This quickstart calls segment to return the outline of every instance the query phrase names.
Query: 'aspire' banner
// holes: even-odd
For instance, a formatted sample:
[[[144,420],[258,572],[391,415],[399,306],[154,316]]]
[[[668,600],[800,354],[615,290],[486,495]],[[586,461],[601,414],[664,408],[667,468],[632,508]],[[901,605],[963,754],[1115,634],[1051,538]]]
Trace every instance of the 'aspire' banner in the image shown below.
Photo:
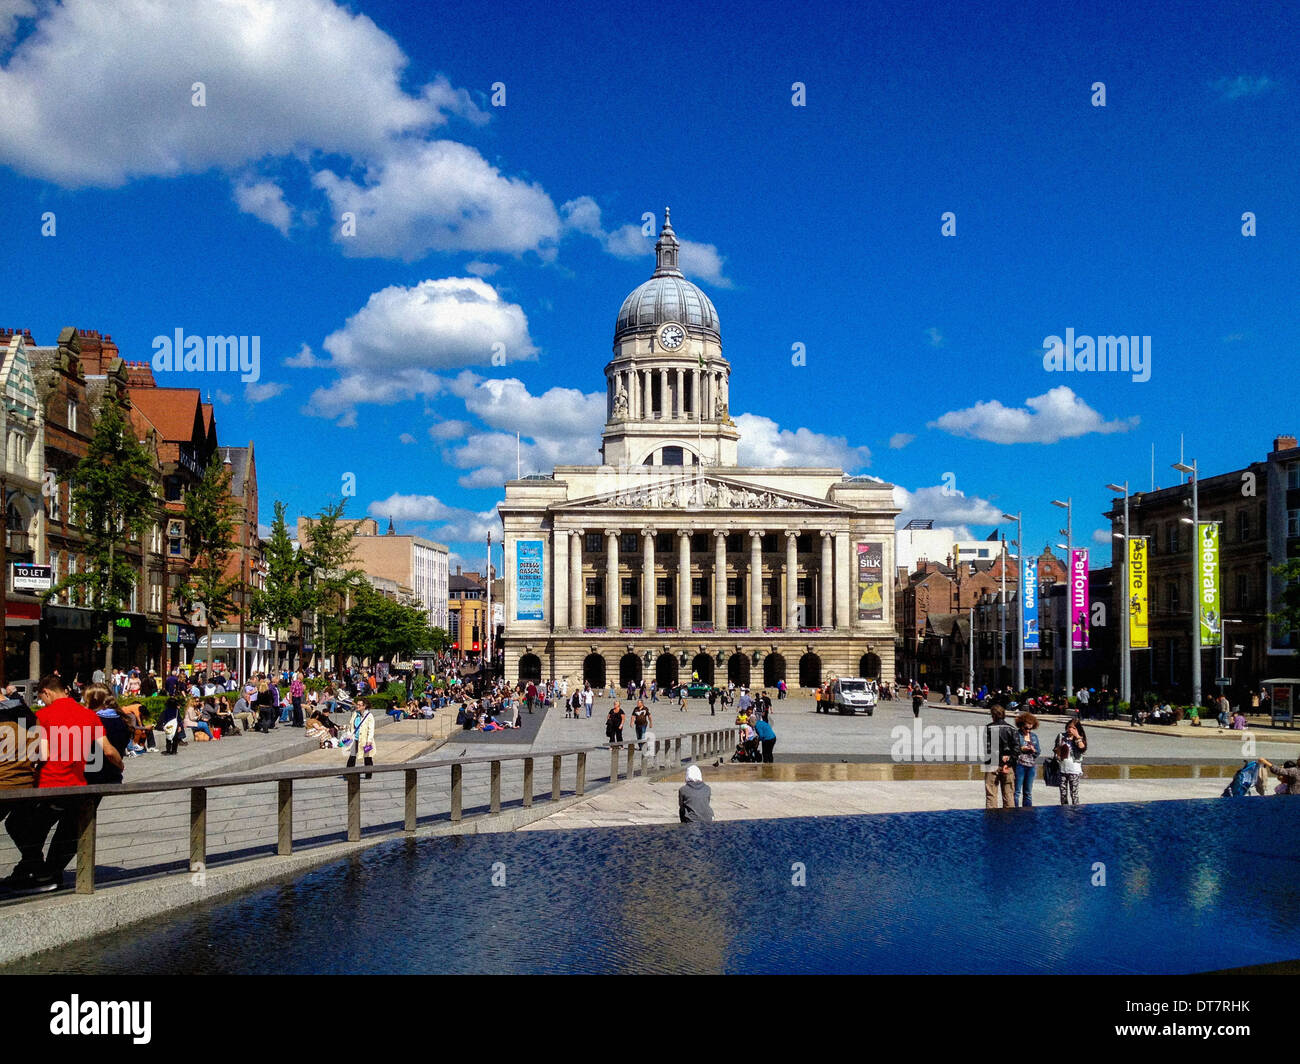
[[[1129,537],[1128,542],[1128,586],[1130,649],[1149,649],[1148,617],[1149,613],[1148,584],[1148,537]]]

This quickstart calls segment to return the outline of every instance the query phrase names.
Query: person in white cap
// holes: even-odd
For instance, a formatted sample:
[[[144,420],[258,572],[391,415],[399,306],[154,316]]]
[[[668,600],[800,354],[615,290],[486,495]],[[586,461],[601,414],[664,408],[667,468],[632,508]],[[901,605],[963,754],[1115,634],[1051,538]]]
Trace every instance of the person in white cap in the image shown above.
[[[710,803],[711,790],[703,781],[701,770],[697,765],[690,765],[686,772],[686,782],[679,790],[679,815],[681,823],[694,822],[712,823],[714,818]]]

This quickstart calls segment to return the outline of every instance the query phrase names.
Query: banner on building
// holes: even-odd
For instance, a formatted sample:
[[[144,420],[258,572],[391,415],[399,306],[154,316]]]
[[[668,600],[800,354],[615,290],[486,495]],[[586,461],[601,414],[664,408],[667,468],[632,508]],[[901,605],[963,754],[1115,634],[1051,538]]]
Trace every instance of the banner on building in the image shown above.
[[[543,548],[543,540],[520,540],[515,542],[516,558],[516,620],[544,620]]]
[[[861,542],[857,544],[858,599],[858,620],[883,620],[883,542],[876,542]]]
[[[1128,542],[1128,602],[1130,649],[1149,649],[1149,598],[1148,537],[1129,537]]]
[[[1222,621],[1219,567],[1219,522],[1199,522],[1198,527],[1198,547],[1197,578],[1199,602],[1201,646],[1219,646],[1222,638]]]
[[[1089,575],[1088,552],[1087,548],[1073,548],[1070,553],[1070,576],[1069,607],[1071,627],[1071,648],[1078,650],[1089,648],[1088,626],[1089,622],[1089,590],[1088,579]]]
[[[1020,583],[1024,597],[1023,605],[1024,645],[1025,650],[1040,650],[1038,604],[1039,595],[1038,580],[1038,559],[1034,557],[1025,557],[1022,562],[1023,571],[1021,575]]]

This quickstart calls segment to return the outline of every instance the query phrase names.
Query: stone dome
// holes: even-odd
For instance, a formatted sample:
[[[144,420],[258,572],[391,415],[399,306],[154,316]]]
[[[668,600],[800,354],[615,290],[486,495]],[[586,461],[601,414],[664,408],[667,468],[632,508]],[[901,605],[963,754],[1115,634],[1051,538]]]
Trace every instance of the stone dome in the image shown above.
[[[626,297],[618,314],[615,330],[615,344],[626,333],[653,329],[666,322],[679,322],[691,330],[703,331],[720,340],[720,329],[717,311],[708,296],[697,286],[685,278],[677,265],[679,246],[666,208],[664,225],[656,245],[656,268],[652,277],[637,287]]]

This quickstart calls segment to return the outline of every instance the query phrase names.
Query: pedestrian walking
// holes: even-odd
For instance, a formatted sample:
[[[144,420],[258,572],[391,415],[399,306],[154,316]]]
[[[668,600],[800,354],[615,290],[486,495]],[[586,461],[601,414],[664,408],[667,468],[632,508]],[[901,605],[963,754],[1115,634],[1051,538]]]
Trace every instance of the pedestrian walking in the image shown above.
[[[359,753],[364,759],[365,766],[370,767],[374,762],[373,757],[375,748],[374,739],[374,719],[368,707],[362,704],[355,709],[351,722],[352,739],[349,745],[350,752],[346,767],[355,767]],[[370,780],[373,774],[367,772],[365,779]]]
[[[585,715],[588,720],[592,717],[594,702],[594,692],[590,685],[586,686],[583,694],[585,706]]]
[[[1016,807],[1032,807],[1032,790],[1037,768],[1037,760],[1041,753],[1040,743],[1035,732],[1039,723],[1033,713],[1025,712],[1017,716],[1015,723],[1019,736],[1019,750],[1015,763],[1015,776],[1014,797]]]
[[[920,709],[924,701],[924,697],[921,690],[918,688],[913,690],[912,701],[912,706],[914,713],[914,717],[919,718]]]
[[[616,699],[607,717],[606,726],[607,741],[611,744],[623,742],[623,733],[624,712]]]
[[[1069,721],[1064,731],[1058,734],[1054,745],[1056,755],[1060,763],[1060,805],[1079,805],[1079,789],[1083,772],[1082,765],[1082,758],[1087,748],[1086,732],[1081,722],[1077,718]]]
[[[640,748],[644,745],[643,741],[648,728],[653,724],[649,709],[645,706],[644,701],[639,699],[633,711],[632,716],[636,737]]]

